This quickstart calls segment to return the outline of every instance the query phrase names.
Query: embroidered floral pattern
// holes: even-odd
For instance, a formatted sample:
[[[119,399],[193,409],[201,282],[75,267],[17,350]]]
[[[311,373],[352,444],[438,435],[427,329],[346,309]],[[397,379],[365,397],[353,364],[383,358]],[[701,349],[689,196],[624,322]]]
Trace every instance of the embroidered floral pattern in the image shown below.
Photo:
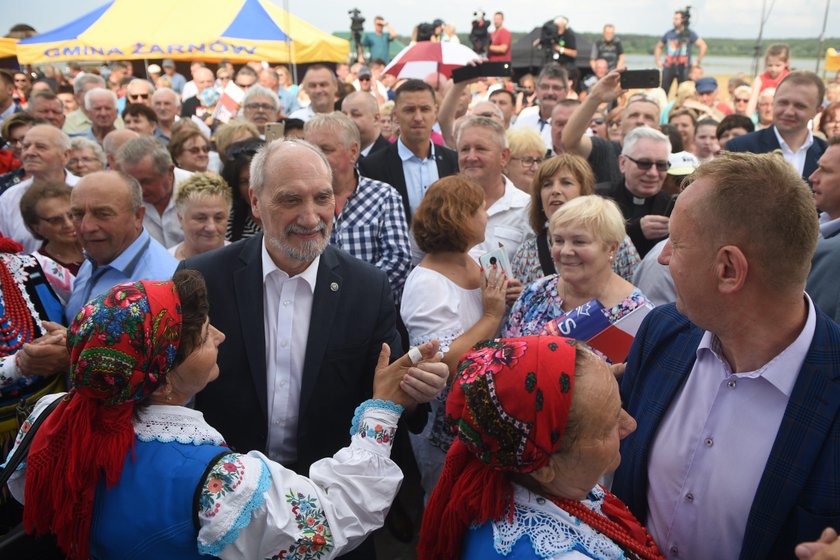
[[[321,558],[333,549],[332,535],[324,512],[316,498],[295,491],[290,489],[286,495],[286,502],[290,505],[298,527],[301,532],[295,545],[273,557],[272,560],[317,560]]]
[[[213,517],[219,512],[221,505],[221,498],[236,490],[245,475],[245,467],[238,454],[231,453],[219,460],[207,476],[202,487],[199,499],[199,506],[203,514],[209,517]]]
[[[378,423],[371,426],[365,421],[360,425],[359,434],[362,438],[369,438],[375,440],[376,442],[385,444],[390,443],[393,439],[397,428],[387,428]]]

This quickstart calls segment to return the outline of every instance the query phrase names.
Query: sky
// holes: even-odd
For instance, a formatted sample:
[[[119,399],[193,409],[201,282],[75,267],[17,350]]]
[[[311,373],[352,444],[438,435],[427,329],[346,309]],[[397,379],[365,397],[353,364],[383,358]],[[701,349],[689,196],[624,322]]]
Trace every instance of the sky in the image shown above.
[[[618,33],[661,34],[670,27],[673,11],[684,7],[686,3],[660,0],[591,0],[587,2],[562,3],[543,0],[518,0],[511,2],[482,3],[475,0],[365,0],[350,2],[338,2],[330,0],[288,0],[288,7],[293,14],[328,32],[349,31],[348,9],[358,7],[366,19],[365,30],[371,30],[374,16],[383,15],[401,35],[409,35],[413,26],[421,22],[439,18],[453,23],[460,34],[469,32],[473,11],[481,7],[489,14],[500,9],[505,12],[507,28],[513,31],[526,31],[558,15],[569,17],[571,27],[578,32],[597,32],[608,22],[615,24]],[[822,30],[827,0],[693,0],[691,26],[702,37],[757,38],[763,3],[772,7],[764,32],[764,38],[817,38]],[[105,0],[0,0],[0,11],[7,26],[21,22],[31,25],[40,32],[48,31],[83,15],[104,4]],[[830,7],[825,37],[840,37],[840,2],[835,0]],[[129,0],[142,7],[144,0]],[[198,8],[196,18],[204,17],[204,13]],[[269,0],[282,7],[281,0]]]

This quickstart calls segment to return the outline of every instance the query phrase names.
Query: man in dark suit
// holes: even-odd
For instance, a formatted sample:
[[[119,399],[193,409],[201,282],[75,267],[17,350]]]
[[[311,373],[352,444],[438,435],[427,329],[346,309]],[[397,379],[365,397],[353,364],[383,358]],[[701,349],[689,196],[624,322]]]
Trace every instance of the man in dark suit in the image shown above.
[[[818,168],[809,178],[812,183],[816,205],[821,210],[820,219],[820,238],[812,259],[812,265],[806,289],[818,307],[836,321],[840,323],[840,136],[829,139],[828,147],[820,159]]]
[[[186,261],[183,266],[200,270],[206,279],[211,304],[210,321],[228,337],[219,352],[220,379],[196,398],[196,405],[222,434],[230,445],[240,450],[257,449],[299,473],[307,473],[312,462],[330,456],[350,441],[346,423],[356,406],[371,395],[374,368],[383,343],[388,343],[394,356],[399,355],[401,346],[395,330],[395,310],[387,276],[373,266],[328,245],[335,207],[329,164],[317,148],[302,141],[273,142],[253,158],[250,196],[254,216],[263,224],[264,234]],[[355,550],[356,558],[374,558],[372,541]]]
[[[412,80],[405,81],[395,92],[395,105],[393,114],[399,123],[400,135],[397,142],[359,162],[359,168],[362,175],[391,185],[399,191],[402,198],[408,223],[429,186],[437,180],[458,173],[458,161],[456,152],[442,146],[434,145],[431,141],[432,130],[437,116],[437,107],[433,87],[420,80]]]
[[[390,143],[381,135],[381,116],[378,104],[374,96],[367,92],[357,91],[346,96],[342,101],[341,112],[348,116],[355,123],[360,135],[361,145],[359,159],[367,157],[388,147]]]
[[[773,126],[735,138],[727,142],[727,150],[734,152],[768,153],[779,150],[787,161],[792,164],[799,174],[806,179],[815,171],[819,159],[826,149],[826,141],[814,136],[809,127],[809,122],[817,115],[825,93],[825,84],[815,73],[808,71],[791,72],[778,86],[773,100]]]
[[[825,526],[840,524],[840,335],[840,328],[815,307],[804,291],[812,253],[817,241],[817,221],[809,190],[789,165],[772,155],[728,154],[699,166],[693,183],[679,196],[670,222],[670,237],[660,257],[674,277],[677,301],[653,310],[637,334],[621,384],[622,401],[638,423],[638,429],[621,443],[623,462],[614,477],[613,490],[649,529],[667,558],[790,558],[799,541],[816,541]]]

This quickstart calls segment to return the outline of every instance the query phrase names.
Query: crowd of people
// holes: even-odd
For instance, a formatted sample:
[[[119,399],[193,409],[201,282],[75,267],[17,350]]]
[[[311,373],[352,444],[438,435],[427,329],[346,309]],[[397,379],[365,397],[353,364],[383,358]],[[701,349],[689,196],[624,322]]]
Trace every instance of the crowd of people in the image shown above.
[[[287,65],[191,62],[188,80],[171,59],[140,66],[118,60],[101,69],[76,64],[0,74],[0,457],[17,461],[8,486],[15,499],[0,497],[2,530],[22,521],[27,533],[51,533],[67,558],[113,558],[130,548],[139,557],[377,558],[371,532],[385,524],[393,539],[416,543],[420,558],[840,558],[840,390],[840,73],[831,83],[796,66],[786,45],[772,44],[755,79],[732,78],[723,92],[715,77],[701,75],[707,44],[688,27],[689,13],[679,10],[653,52],[663,87],[623,89],[625,54],[614,25],[606,24],[584,67],[567,17],[544,25],[546,60],[535,74],[452,82],[446,75],[403,77],[384,72],[397,31],[379,15],[348,63],[308,65],[298,85]],[[496,11],[484,49],[489,61],[510,61],[512,37]],[[452,26],[439,20],[418,26],[416,40],[458,40]],[[216,107],[231,82],[244,93],[231,119]],[[635,340],[622,354],[603,340],[616,331]],[[54,545],[33,537],[10,544],[27,553]]]

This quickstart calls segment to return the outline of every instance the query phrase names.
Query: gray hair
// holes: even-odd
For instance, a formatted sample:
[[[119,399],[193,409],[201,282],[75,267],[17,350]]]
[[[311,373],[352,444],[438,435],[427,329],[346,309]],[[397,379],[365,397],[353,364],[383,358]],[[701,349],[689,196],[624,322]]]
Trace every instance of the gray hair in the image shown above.
[[[73,85],[74,94],[78,95],[83,92],[86,86],[90,84],[95,84],[97,88],[105,88],[106,82],[101,76],[85,73],[75,79]]]
[[[151,136],[141,136],[128,141],[120,147],[116,155],[116,163],[118,168],[122,170],[126,164],[131,165],[136,165],[148,156],[152,157],[155,173],[161,176],[168,172],[173,163],[171,156],[167,148],[158,138]]]
[[[136,78],[131,80],[127,86],[127,88],[135,85],[140,84],[146,86],[148,93],[152,94],[155,92],[155,88],[153,84],[147,80],[139,78]]]
[[[84,108],[89,111],[92,110],[93,98],[97,96],[106,96],[110,98],[115,109],[116,109],[118,100],[116,95],[114,92],[104,88],[97,87],[87,91],[84,97]]]
[[[105,167],[107,163],[106,155],[102,147],[96,142],[83,137],[76,137],[71,139],[70,145],[70,149],[75,150],[79,150],[90,149],[93,153],[95,158]]]
[[[461,136],[466,129],[477,127],[488,129],[501,149],[508,148],[508,142],[504,127],[496,121],[488,117],[478,116],[471,116],[466,119],[459,127],[456,134],[456,145],[460,145]]]
[[[331,113],[321,114],[317,114],[305,123],[304,130],[305,135],[312,131],[327,128],[333,131],[337,132],[345,148],[349,148],[354,142],[357,146],[361,146],[360,134],[358,128],[354,122],[344,114],[336,111]]]
[[[280,111],[284,108],[277,94],[269,89],[258,84],[253,84],[248,90],[241,103],[243,107],[251,100],[257,97],[270,98],[275,106],[275,110]]]
[[[668,137],[658,130],[645,126],[634,128],[634,129],[625,136],[621,154],[627,155],[633,152],[636,144],[639,140],[646,139],[661,143],[666,145],[669,155],[671,151],[671,143]]]
[[[496,117],[503,121],[504,121],[504,114],[502,110],[494,103],[490,101],[480,101],[473,106],[470,113],[471,116],[485,116],[483,115],[477,115],[473,113],[480,106],[485,106],[496,115]]]
[[[71,150],[71,139],[66,133],[50,124],[35,124],[29,131],[42,127],[43,127],[55,135],[55,145],[63,151]]]
[[[304,140],[296,139],[279,139],[263,146],[253,157],[250,166],[250,186],[257,194],[261,191],[266,179],[265,168],[270,157],[275,154],[280,154],[295,147],[300,147],[309,150],[318,156],[326,168],[331,183],[332,181],[332,171],[329,163],[325,156],[318,147]]]
[[[156,90],[152,95],[152,101],[161,94],[171,94],[176,101],[176,105],[180,107],[181,105],[181,99],[179,95],[172,89],[167,87],[163,87]]]
[[[538,85],[545,79],[554,79],[561,80],[566,88],[568,89],[568,74],[565,68],[563,68],[559,63],[551,62],[544,66],[536,80],[536,84]]]
[[[124,180],[125,180],[129,189],[129,207],[132,212],[136,212],[143,204],[143,197],[142,188],[139,181],[132,176],[120,171],[117,171],[118,175]]]

